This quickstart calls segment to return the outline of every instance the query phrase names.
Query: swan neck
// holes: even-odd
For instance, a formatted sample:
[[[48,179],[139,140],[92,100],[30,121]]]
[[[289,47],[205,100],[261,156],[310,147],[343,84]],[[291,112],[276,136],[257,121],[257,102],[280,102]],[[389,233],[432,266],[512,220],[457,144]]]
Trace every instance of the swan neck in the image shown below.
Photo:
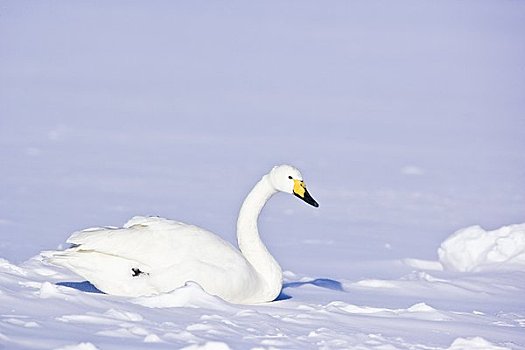
[[[245,199],[240,211],[238,220],[238,238],[245,236],[245,230],[250,229],[257,229],[257,220],[259,215],[266,203],[270,198],[270,197],[277,192],[270,183],[268,175],[265,175],[254,187]],[[241,233],[239,230],[241,227]]]
[[[241,208],[237,224],[237,237],[240,250],[246,258],[266,283],[280,290],[282,282],[282,275],[281,268],[268,251],[261,239],[258,231],[257,222],[260,213],[266,203],[277,191],[272,185],[268,175],[265,175],[255,186],[246,198]]]

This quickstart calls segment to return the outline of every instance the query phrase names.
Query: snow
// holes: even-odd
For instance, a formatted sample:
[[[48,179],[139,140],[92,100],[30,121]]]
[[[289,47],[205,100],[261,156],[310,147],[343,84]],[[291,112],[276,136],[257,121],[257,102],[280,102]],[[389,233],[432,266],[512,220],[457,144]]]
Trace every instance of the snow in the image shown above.
[[[366,1],[300,2],[156,2],[25,2],[6,0],[0,4],[0,348],[5,349],[342,349],[525,349],[525,270],[523,260],[525,129],[525,41],[525,3],[517,1],[370,2]],[[40,251],[65,248],[67,236],[86,227],[119,225],[135,215],[154,215],[199,225],[235,244],[235,221],[242,200],[253,184],[275,164],[296,164],[320,208],[310,208],[292,196],[276,195],[264,209],[260,222],[261,236],[286,273],[280,300],[262,305],[232,305],[206,293],[194,283],[157,297],[129,298],[106,295],[68,271],[41,263]]]
[[[481,271],[491,269],[508,269],[525,270],[525,224],[517,224],[515,225],[505,226],[493,231],[487,231],[477,225],[461,229],[456,232],[444,241],[438,251],[440,261],[446,269],[465,272],[470,271]]]
[[[220,342],[206,342],[205,344],[201,345],[191,345],[182,349],[186,350],[229,350],[230,348],[227,344]]]
[[[81,343],[74,345],[70,345],[58,348],[55,350],[97,350],[99,349],[92,344],[90,343]]]
[[[219,298],[208,294],[196,283],[189,281],[184,287],[178,288],[171,292],[153,296],[149,296],[134,298],[131,302],[153,308],[178,307],[192,307],[197,308],[209,306],[216,308],[220,307],[225,309],[229,308],[226,302]]]
[[[2,343],[9,349],[37,349],[42,343],[47,348],[101,349],[138,348],[193,348],[197,349],[234,348],[287,348],[424,349],[520,349],[525,347],[523,332],[525,321],[523,294],[525,290],[525,272],[507,270],[478,274],[431,270],[417,270],[400,260],[370,264],[368,271],[379,271],[387,267],[396,270],[400,277],[387,280],[349,280],[316,279],[287,271],[283,292],[277,302],[255,305],[233,305],[206,293],[194,282],[171,292],[157,296],[133,298],[110,296],[94,290],[69,271],[44,266],[41,257],[35,257],[20,265],[13,265],[4,260],[0,266],[0,330]]]
[[[471,338],[459,338],[454,341],[448,350],[477,350],[475,349],[484,350],[504,350],[508,348],[495,345],[488,341],[480,337],[475,337]]]

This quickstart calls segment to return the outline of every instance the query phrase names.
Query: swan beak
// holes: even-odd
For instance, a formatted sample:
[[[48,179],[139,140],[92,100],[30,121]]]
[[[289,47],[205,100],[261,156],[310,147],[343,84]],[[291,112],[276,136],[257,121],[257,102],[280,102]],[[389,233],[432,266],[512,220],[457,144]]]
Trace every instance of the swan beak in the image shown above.
[[[319,205],[311,196],[307,190],[304,181],[294,179],[294,184],[293,191],[294,195],[303,200],[307,203],[315,207],[319,207]]]

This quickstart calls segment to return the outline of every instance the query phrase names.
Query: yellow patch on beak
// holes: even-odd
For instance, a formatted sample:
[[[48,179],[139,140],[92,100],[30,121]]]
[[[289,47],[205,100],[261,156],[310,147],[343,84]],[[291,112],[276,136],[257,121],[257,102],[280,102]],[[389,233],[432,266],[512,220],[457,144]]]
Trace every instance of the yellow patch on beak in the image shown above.
[[[315,207],[319,207],[319,205],[311,196],[307,190],[305,184],[302,180],[298,180],[294,179],[294,184],[293,191],[294,195],[298,197],[307,203]]]
[[[294,179],[294,185],[293,190],[294,194],[298,195],[299,197],[304,198],[306,190],[306,186],[304,182],[304,181]]]

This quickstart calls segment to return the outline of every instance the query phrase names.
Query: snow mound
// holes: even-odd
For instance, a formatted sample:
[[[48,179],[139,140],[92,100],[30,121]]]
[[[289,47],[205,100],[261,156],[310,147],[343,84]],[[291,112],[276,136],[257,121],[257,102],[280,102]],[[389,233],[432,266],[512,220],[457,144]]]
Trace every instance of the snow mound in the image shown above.
[[[12,264],[8,261],[6,259],[0,258],[0,271],[7,273],[18,274],[16,275],[25,276],[26,272],[21,268],[17,266]]]
[[[78,343],[80,344],[66,346],[55,349],[56,350],[98,350],[98,348],[92,344],[90,343]]]
[[[405,309],[394,309],[365,306],[359,306],[339,301],[335,301],[327,304],[327,310],[333,311],[338,310],[344,311],[351,314],[370,315],[378,317],[405,318],[424,320],[443,321],[450,320],[450,317],[428,305],[424,303],[417,303]]]
[[[441,263],[445,269],[456,271],[465,272],[471,271],[476,272],[480,271],[502,269],[506,270],[521,269],[525,268],[525,224],[515,224],[517,225],[504,226],[496,230],[488,231],[477,225],[461,229],[456,232],[444,241],[438,251],[439,258]]]
[[[473,337],[471,338],[457,338],[451,345],[447,350],[510,350],[509,348],[505,347],[498,346],[480,337]]]
[[[133,303],[152,308],[186,307],[195,308],[199,308],[203,307],[207,308],[224,310],[231,309],[231,306],[226,302],[220,298],[209,294],[204,291],[200,285],[194,282],[187,282],[185,285],[170,292],[158,295],[142,297],[138,297],[131,300]]]
[[[209,341],[202,345],[196,345],[196,344],[185,347],[180,350],[229,350],[231,349],[226,343],[214,341]]]

